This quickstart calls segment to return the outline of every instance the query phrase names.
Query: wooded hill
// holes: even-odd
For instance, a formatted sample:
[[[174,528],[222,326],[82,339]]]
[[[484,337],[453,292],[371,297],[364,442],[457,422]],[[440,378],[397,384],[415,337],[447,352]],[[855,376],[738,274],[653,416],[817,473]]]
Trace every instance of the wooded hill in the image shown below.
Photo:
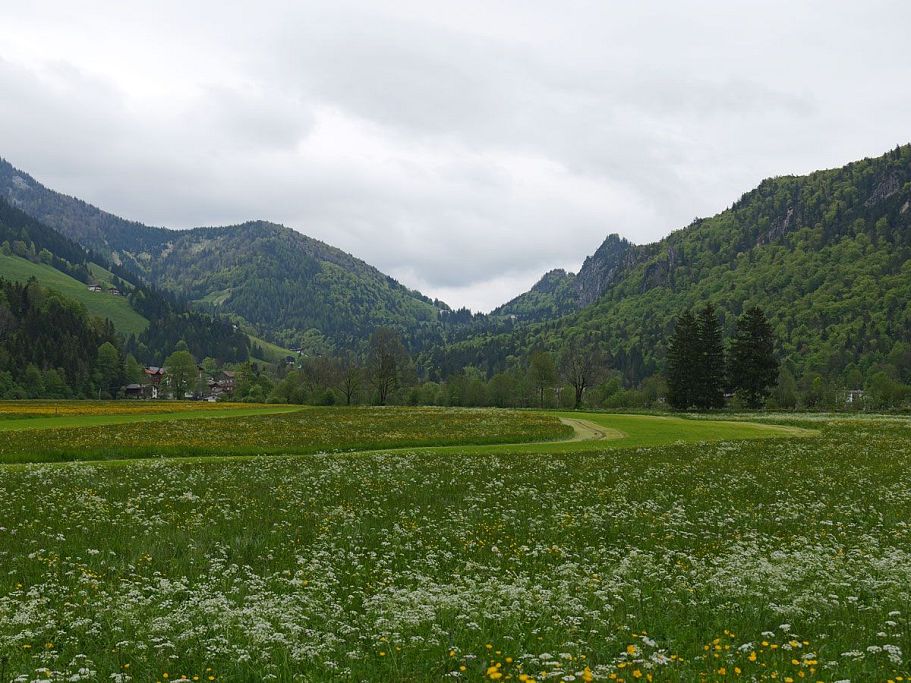
[[[673,320],[682,310],[710,302],[715,304],[730,335],[735,317],[754,304],[763,308],[771,320],[786,369],[808,381],[817,376],[842,386],[860,381],[882,367],[905,383],[911,381],[911,146],[905,145],[877,158],[861,160],[838,169],[768,179],[715,217],[697,220],[656,243],[637,246],[611,235],[576,276],[558,273],[496,312],[480,331],[431,355],[425,362],[444,376],[471,364],[493,374],[536,347],[556,351],[572,336],[596,334],[608,350],[612,366],[621,370],[630,386],[662,371]],[[578,309],[565,317],[521,325],[521,319],[542,320],[569,308]],[[497,324],[513,326],[510,331],[498,331]],[[517,321],[502,321],[509,314],[517,315]]]
[[[178,297],[151,286],[125,268],[109,262],[99,254],[89,251],[0,198],[0,276],[24,284],[32,279],[66,297],[68,309],[111,321],[123,340],[117,345],[147,363],[161,362],[181,339],[201,358],[210,356],[223,361],[244,361],[249,357],[249,340],[226,319],[190,310]],[[88,286],[99,283],[103,285],[101,292],[90,292]]]
[[[291,346],[300,346],[303,333],[315,329],[333,346],[357,348],[378,325],[393,325],[402,330],[411,344],[420,347],[443,341],[439,313],[448,307],[407,288],[370,265],[334,247],[277,224],[257,220],[233,226],[174,230],[150,227],[114,216],[78,199],[48,189],[23,172],[0,160],[0,197],[87,248],[91,249],[156,284],[193,302],[197,308],[234,316],[253,325],[263,337]]]

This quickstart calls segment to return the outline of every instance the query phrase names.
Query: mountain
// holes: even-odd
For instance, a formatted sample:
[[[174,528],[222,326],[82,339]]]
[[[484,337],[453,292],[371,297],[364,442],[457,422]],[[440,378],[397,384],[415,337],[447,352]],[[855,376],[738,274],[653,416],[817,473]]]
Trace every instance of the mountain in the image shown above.
[[[286,227],[258,220],[233,226],[178,230],[150,227],[114,216],[82,201],[51,190],[0,159],[0,197],[87,248],[97,251],[155,284],[190,300],[199,308],[229,315],[253,325],[264,337],[298,347],[305,332],[314,329],[338,347],[357,347],[378,325],[394,325],[404,330],[414,347],[441,340],[439,313],[447,307],[407,288],[370,265],[338,249]]]
[[[531,310],[560,312],[569,306],[577,309],[561,317],[543,316],[505,331],[489,327],[434,353],[427,363],[442,376],[473,364],[492,374],[537,347],[557,351],[572,335],[593,334],[601,338],[614,366],[633,385],[663,369],[665,346],[675,318],[682,310],[712,302],[718,307],[728,334],[737,315],[754,304],[767,312],[778,338],[778,352],[789,372],[808,378],[818,376],[845,385],[848,375],[881,371],[911,382],[911,330],[911,146],[905,145],[877,158],[860,160],[837,169],[767,179],[717,216],[698,220],[651,245],[633,245],[613,235],[587,260],[577,276],[553,272],[527,293],[496,312]]]
[[[548,272],[528,291],[493,310],[489,315],[493,318],[509,318],[523,322],[536,322],[559,317],[578,309],[577,298],[575,287],[577,276],[562,269],[555,269]]]
[[[612,366],[632,386],[663,371],[666,341],[681,310],[711,302],[718,308],[728,335],[737,316],[750,305],[765,309],[777,336],[777,351],[787,371],[809,386],[818,380],[844,386],[878,373],[911,383],[911,169],[911,146],[905,145],[878,157],[803,176],[769,178],[716,216],[697,220],[653,244],[635,245],[613,234],[587,259],[577,274],[551,270],[529,291],[486,316],[451,310],[408,289],[352,256],[286,228],[265,222],[181,231],[151,228],[119,219],[75,199],[52,192],[6,164],[0,164],[0,194],[113,259],[112,268],[126,269],[193,301],[193,308],[228,314],[238,323],[251,322],[265,337],[291,345],[304,338],[316,346],[331,342],[339,349],[356,347],[381,323],[401,328],[424,376],[438,381],[473,365],[489,375],[522,363],[535,348],[559,352],[573,336],[598,337]]]
[[[132,273],[81,246],[0,198],[0,275],[8,281],[26,284],[31,280],[65,297],[66,308],[79,309],[79,315],[104,319],[111,328],[111,333],[105,332],[106,339],[116,331],[125,341],[125,350],[133,353],[145,363],[160,363],[182,339],[199,359],[210,356],[219,360],[234,362],[248,359],[250,343],[245,334],[224,318],[188,310],[185,302],[146,283]]]
[[[548,272],[527,292],[491,312],[492,317],[510,317],[522,322],[537,322],[557,318],[590,305],[599,299],[601,295],[615,283],[622,272],[634,262],[637,252],[633,244],[616,234],[610,234],[594,254],[586,258],[578,274],[569,273],[559,268]]]

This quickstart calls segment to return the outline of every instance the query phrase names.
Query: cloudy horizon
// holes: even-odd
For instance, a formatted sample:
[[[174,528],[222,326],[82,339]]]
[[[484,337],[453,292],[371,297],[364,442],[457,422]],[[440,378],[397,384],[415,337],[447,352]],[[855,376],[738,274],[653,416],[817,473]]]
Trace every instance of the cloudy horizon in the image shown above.
[[[908,140],[911,93],[902,85],[911,65],[903,34],[911,9],[906,3],[882,0],[861,5],[845,2],[700,2],[639,4],[491,2],[357,2],[162,3],[141,12],[113,2],[38,2],[0,8],[0,156],[54,190],[73,195],[127,219],[175,228],[230,224],[258,218],[281,223],[353,254],[415,289],[453,305],[487,311],[528,289],[548,269],[576,270],[612,231],[638,243],[652,242],[692,221],[721,211],[768,176],[804,173],[878,155]]]

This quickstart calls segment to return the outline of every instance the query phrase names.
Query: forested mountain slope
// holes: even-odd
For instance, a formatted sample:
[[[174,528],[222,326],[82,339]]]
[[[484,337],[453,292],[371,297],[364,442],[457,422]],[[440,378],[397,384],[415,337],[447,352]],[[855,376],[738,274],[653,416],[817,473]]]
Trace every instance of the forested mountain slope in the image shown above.
[[[509,357],[523,356],[536,346],[556,350],[573,334],[597,334],[611,354],[612,362],[633,384],[661,370],[673,318],[685,308],[711,301],[718,306],[729,332],[737,315],[753,304],[766,310],[779,340],[779,353],[799,376],[817,373],[836,382],[857,368],[865,374],[883,366],[890,372],[911,373],[911,365],[903,360],[911,342],[911,146],[905,145],[875,159],[865,159],[838,169],[768,179],[720,214],[700,220],[654,244],[627,247],[615,236],[608,239],[605,259],[591,257],[588,270],[600,274],[588,291],[602,290],[594,303],[558,320],[520,326],[508,333],[482,333],[434,353],[426,362],[444,374],[472,364],[492,372],[506,367]],[[578,275],[571,284],[579,292]]]
[[[407,289],[396,281],[351,255],[288,228],[265,222],[253,222],[234,226],[169,232],[167,241],[157,247],[133,255],[153,281],[192,300],[241,317],[259,327],[272,337],[291,345],[299,344],[303,332],[315,328],[338,346],[352,346],[367,338],[377,325],[397,325],[418,335],[423,327],[429,332],[438,327],[438,310],[431,300]]]
[[[523,322],[537,322],[556,318],[572,312],[579,308],[575,286],[577,276],[562,269],[555,269],[548,272],[529,290],[492,311],[489,316],[493,319],[507,317]]]
[[[52,289],[84,305],[89,315],[110,320],[118,331],[126,335],[139,335],[149,326],[149,321],[133,309],[126,297],[113,295],[108,292],[91,292],[85,282],[76,279],[39,260],[32,260],[12,253],[8,254],[0,246],[0,276],[10,281],[27,282],[31,279],[35,279],[45,287]]]
[[[199,358],[210,356],[222,361],[242,361],[249,357],[249,339],[226,319],[188,310],[185,302],[148,284],[122,267],[108,262],[99,254],[91,252],[0,198],[0,276],[11,282],[27,283],[31,278],[85,307],[85,313],[110,321],[124,340],[123,346],[141,361],[152,364],[162,361],[182,339]],[[89,286],[98,284],[102,291],[90,293]]]
[[[23,172],[0,160],[0,197],[86,247],[99,252],[159,285],[214,311],[235,315],[255,325],[263,335],[292,346],[300,343],[301,334],[313,328],[339,346],[357,346],[379,325],[398,325],[417,346],[439,340],[441,332],[437,314],[446,306],[408,289],[371,266],[349,254],[290,229],[272,223],[257,221],[234,226],[177,230],[150,227],[119,218],[82,201],[48,189]]]

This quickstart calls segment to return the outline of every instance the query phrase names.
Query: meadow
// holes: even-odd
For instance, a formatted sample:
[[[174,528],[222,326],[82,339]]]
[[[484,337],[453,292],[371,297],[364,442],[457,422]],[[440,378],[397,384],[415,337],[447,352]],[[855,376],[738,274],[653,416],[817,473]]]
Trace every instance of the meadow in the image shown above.
[[[235,457],[164,458],[0,466],[0,680],[31,681],[323,681],[528,680],[587,681],[908,681],[911,603],[911,423],[901,419],[793,418],[786,430],[746,422],[588,414],[585,422],[618,432],[606,440],[553,441],[530,445],[399,446],[365,452]],[[534,415],[546,430],[564,430],[556,414],[502,412],[503,434]],[[426,440],[445,438],[439,422],[450,410],[418,419],[402,408],[401,423],[422,422]],[[473,438],[466,424],[448,438]],[[261,419],[291,420],[291,412]]]
[[[9,280],[25,282],[33,277],[46,286],[82,303],[92,315],[109,319],[120,330],[126,333],[140,334],[148,325],[148,321],[133,309],[126,298],[104,293],[95,293],[88,291],[87,285],[44,263],[35,263],[19,256],[0,254],[0,273]],[[110,282],[112,274],[92,263],[92,271],[99,280]]]
[[[224,455],[256,455],[342,451],[359,451],[410,446],[460,444],[488,444],[551,440],[570,437],[574,431],[551,415],[536,412],[481,409],[410,408],[263,406],[209,404],[198,402],[173,405],[192,407],[187,411],[138,413],[129,411],[109,414],[89,409],[82,414],[0,420],[0,463],[52,461]],[[196,408],[202,405],[214,406],[210,409]]]

